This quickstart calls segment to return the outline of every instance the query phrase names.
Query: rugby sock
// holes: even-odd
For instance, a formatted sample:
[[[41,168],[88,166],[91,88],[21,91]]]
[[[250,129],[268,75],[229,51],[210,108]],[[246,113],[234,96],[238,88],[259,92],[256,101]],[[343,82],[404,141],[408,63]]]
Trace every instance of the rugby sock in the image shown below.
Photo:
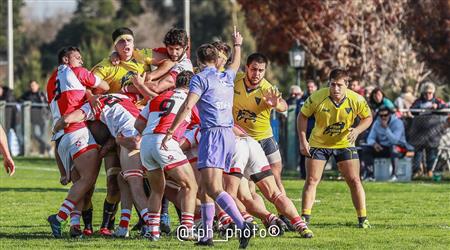
[[[367,213],[366,209],[361,209],[357,210],[358,221],[359,223],[363,223],[367,218]]]
[[[302,220],[300,216],[298,216],[294,218],[290,221],[293,226],[294,227],[296,231],[300,232],[304,230],[305,229],[307,229],[307,227],[306,223]]]
[[[131,211],[128,209],[122,209],[121,212],[121,216],[119,224],[119,226],[124,228],[128,228],[130,219],[131,217]]]
[[[107,228],[109,225],[109,223],[113,216],[113,214],[115,210],[115,204],[113,203],[109,203],[106,198],[104,201],[103,212],[103,218],[101,226],[101,228]]]
[[[191,229],[192,229],[194,222],[194,215],[193,213],[183,212],[182,211],[181,220],[181,225],[186,226],[186,228]]]
[[[148,225],[151,235],[158,237],[160,236],[160,213],[147,213],[148,221],[147,225]],[[145,218],[145,216],[142,217]]]
[[[220,211],[218,215],[218,219],[223,226],[228,226],[232,221],[232,220],[223,210],[221,211]]]
[[[66,221],[69,216],[71,212],[74,209],[75,205],[76,204],[68,199],[65,199],[60,208],[56,217],[59,222]]]
[[[213,223],[215,211],[215,207],[214,203],[203,203],[205,204],[201,204],[201,214],[203,226],[203,228],[206,232],[204,234],[205,236],[200,240],[205,241],[213,238]]]
[[[84,224],[85,229],[92,229],[93,211],[92,205],[91,207],[86,210],[83,210],[82,213],[82,217]]]
[[[229,194],[224,191],[217,196],[216,201],[219,206],[232,218],[234,223],[236,224],[237,228],[242,229],[244,228],[244,220],[235,203],[233,199]]]
[[[268,226],[270,226],[277,218],[277,216],[271,213],[270,213],[266,215],[265,218],[264,222],[262,223]]]
[[[73,226],[80,226],[80,222],[81,212],[76,210],[73,210],[70,215],[70,225]]]
[[[244,220],[247,222],[252,223],[254,221],[254,217],[245,211],[240,213],[242,214],[240,215],[242,215]]]
[[[309,223],[311,216],[311,209],[302,209],[302,213],[301,215],[305,220],[308,224]]]

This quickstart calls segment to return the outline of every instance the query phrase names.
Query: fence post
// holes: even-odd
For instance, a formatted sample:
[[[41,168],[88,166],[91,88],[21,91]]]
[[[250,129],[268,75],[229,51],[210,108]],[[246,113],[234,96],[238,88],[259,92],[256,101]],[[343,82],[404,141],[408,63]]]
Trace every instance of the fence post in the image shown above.
[[[298,158],[298,153],[299,155],[297,143],[298,138],[296,134],[296,105],[289,105],[286,126],[286,164],[287,168],[292,170],[296,170],[297,166]]]
[[[4,101],[0,101],[0,123],[3,128],[4,128],[5,132],[6,133],[7,133],[5,125],[5,120],[6,112],[5,114],[6,102]]]
[[[24,150],[23,148],[24,156],[29,156],[31,152],[31,103],[30,101],[26,101],[22,104],[22,108],[23,136],[23,142]]]

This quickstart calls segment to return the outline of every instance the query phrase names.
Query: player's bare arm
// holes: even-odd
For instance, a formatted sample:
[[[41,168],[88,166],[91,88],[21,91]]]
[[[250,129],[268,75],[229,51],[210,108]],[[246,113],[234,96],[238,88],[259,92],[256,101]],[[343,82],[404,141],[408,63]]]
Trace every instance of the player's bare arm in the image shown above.
[[[243,38],[241,34],[236,30],[236,26],[234,26],[233,39],[233,59],[229,67],[229,69],[230,69],[236,72],[239,70],[241,58],[241,47],[243,40]]]
[[[311,157],[310,152],[309,154],[310,148],[309,143],[307,140],[306,132],[307,128],[307,123],[308,117],[307,117],[302,113],[300,112],[297,118],[297,129],[299,137],[300,152],[301,154],[306,156]]]
[[[145,81],[147,73],[145,71],[143,75],[135,74],[131,79],[132,82],[134,86],[138,91],[141,95],[143,95],[146,99],[150,99],[158,95],[158,94],[151,90],[145,85]]]
[[[348,138],[350,143],[355,143],[356,140],[359,134],[360,134],[364,131],[369,128],[372,123],[373,118],[372,117],[370,114],[368,117],[363,118],[359,117],[361,118],[360,122],[358,126],[354,128],[349,128],[350,134],[349,132]]]
[[[164,59],[166,60],[162,60],[158,66],[158,68],[152,71],[147,73],[146,83],[150,83],[162,77],[169,72],[172,67],[177,63],[169,59]]]
[[[194,93],[189,93],[186,100],[180,108],[180,109],[175,118],[171,126],[167,131],[166,135],[163,139],[161,145],[161,149],[165,149],[166,150],[168,149],[166,143],[171,139],[174,132],[180,125],[182,122],[187,116],[187,115],[191,113],[195,105],[199,100],[200,98],[201,97]]]

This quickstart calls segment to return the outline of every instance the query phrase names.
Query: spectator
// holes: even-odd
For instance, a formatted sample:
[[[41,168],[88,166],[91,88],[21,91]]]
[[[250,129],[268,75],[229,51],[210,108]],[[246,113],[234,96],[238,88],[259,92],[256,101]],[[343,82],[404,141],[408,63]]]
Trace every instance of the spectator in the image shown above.
[[[8,133],[8,130],[11,128],[15,129],[16,125],[16,116],[17,108],[12,105],[8,105],[10,106],[6,106],[5,111],[5,132]],[[11,90],[7,86],[3,86],[1,87],[0,88],[0,101],[11,102],[9,103],[14,103],[16,100]]]
[[[375,88],[375,87],[370,85],[365,88],[364,97],[365,97],[367,102],[369,103],[370,98],[371,94]]]
[[[302,107],[309,96],[318,89],[318,84],[317,84],[312,80],[308,80],[306,84],[306,91],[303,95],[297,102],[296,113],[297,117]],[[299,156],[299,163],[300,178],[305,180],[306,176],[306,169],[305,164],[306,156],[305,156],[301,154]],[[309,139],[311,133],[315,123],[314,115],[308,118],[307,130],[306,133],[307,139]],[[296,133],[297,135],[297,131],[296,129]],[[297,139],[297,143],[299,143],[298,141]]]
[[[405,85],[402,88],[401,95],[395,99],[395,105],[401,113],[403,118],[404,117],[412,117],[412,116],[411,112],[407,111],[405,111],[405,109],[409,109],[413,103],[416,99],[416,98],[413,94],[413,90],[411,86]]]
[[[349,83],[348,89],[352,90],[362,96],[365,96],[365,88],[360,85],[360,80],[357,78],[352,78],[352,79]]]
[[[371,165],[373,167],[374,158],[391,158],[392,166],[392,172],[390,181],[397,181],[396,170],[396,158],[403,157],[407,150],[410,146],[406,143],[405,128],[403,122],[395,116],[394,112],[395,111],[383,105],[379,107],[377,117],[371,128],[367,139],[367,143],[363,148],[363,152],[362,156],[364,160],[366,168],[366,177],[372,177],[373,173],[368,173]]]
[[[446,103],[442,99],[435,97],[435,92],[436,88],[434,84],[430,82],[426,82],[421,88],[421,94],[419,98],[412,104],[411,109],[440,109],[448,107]],[[423,157],[423,152],[425,149],[426,155],[426,159],[425,163],[427,176],[431,177],[433,175],[432,168],[435,160],[436,160],[438,152],[438,148],[430,145],[421,145],[415,148],[415,152],[413,160],[413,167],[414,177],[417,177],[421,175],[420,167]]]
[[[286,99],[287,104],[290,105],[296,104],[298,100],[302,98],[303,93],[300,87],[301,86],[293,85],[290,88],[289,94],[289,98]]]
[[[378,87],[375,88],[374,88],[370,95],[369,101],[369,105],[372,111],[372,112],[377,113],[379,108],[383,105],[389,109],[394,111],[395,107],[392,101],[386,97],[382,90]]]
[[[47,105],[47,100],[46,96],[43,91],[41,91],[38,83],[33,79],[29,84],[29,90],[22,95],[19,100],[21,102],[27,101],[31,101],[32,105],[30,118],[31,116],[32,133],[33,137],[39,144],[39,151],[41,155],[45,154],[50,152],[50,146],[48,142],[47,133],[47,128],[46,123],[49,119],[48,118],[49,113],[47,107],[42,105]]]

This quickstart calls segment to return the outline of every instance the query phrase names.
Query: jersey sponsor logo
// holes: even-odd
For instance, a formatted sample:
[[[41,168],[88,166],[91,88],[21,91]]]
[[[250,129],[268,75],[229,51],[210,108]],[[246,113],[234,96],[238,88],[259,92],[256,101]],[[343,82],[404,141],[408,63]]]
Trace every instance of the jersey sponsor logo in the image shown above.
[[[345,108],[345,109],[348,115],[352,110],[352,109],[350,106],[349,108]]]
[[[136,73],[132,71],[128,71],[121,79],[121,86],[123,87],[129,85],[131,85],[131,80],[130,82],[131,77],[132,77],[137,74]]]
[[[241,94],[239,91],[235,90],[234,89],[234,94],[239,95]]]
[[[338,122],[336,123],[335,123],[326,127],[323,133],[324,135],[328,135],[333,136],[338,135],[343,131],[341,130],[345,127],[345,123],[343,122]]]
[[[322,110],[322,112],[330,112],[330,109],[324,107]]]
[[[256,117],[257,117],[256,113],[243,109],[245,110],[239,110],[237,116],[237,120],[239,121],[243,119],[246,124],[248,119],[254,123],[256,122]]]
[[[261,98],[255,97],[256,104],[259,105],[261,101]]]

